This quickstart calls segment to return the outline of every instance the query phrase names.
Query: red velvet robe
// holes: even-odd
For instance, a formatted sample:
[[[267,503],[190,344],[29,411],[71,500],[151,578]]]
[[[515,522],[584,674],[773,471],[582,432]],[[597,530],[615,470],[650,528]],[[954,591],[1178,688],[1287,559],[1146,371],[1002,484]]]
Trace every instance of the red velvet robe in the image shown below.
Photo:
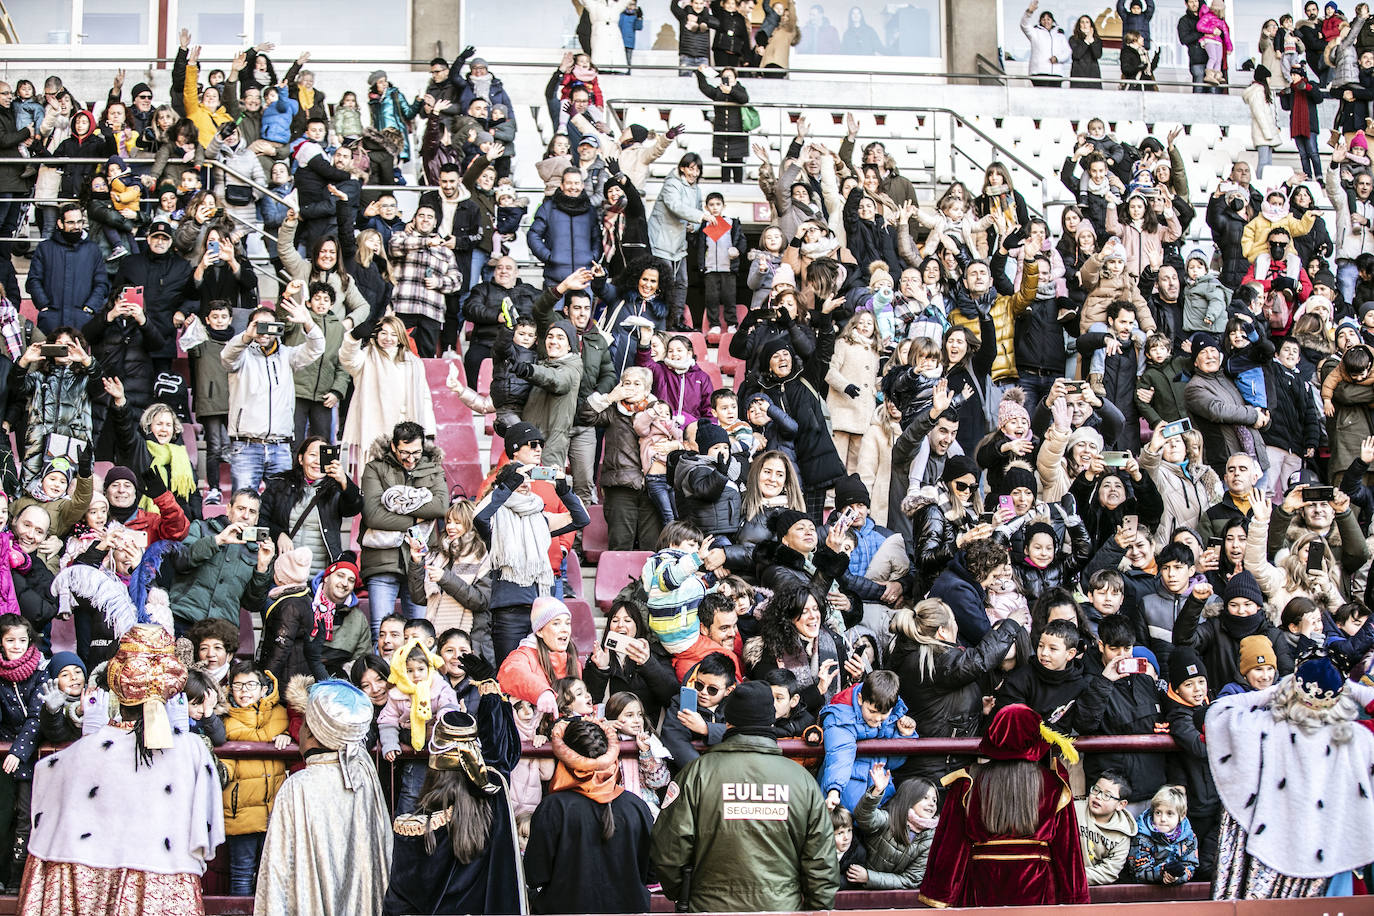
[[[931,907],[956,907],[1081,904],[1091,902],[1070,787],[1058,772],[1045,768],[1038,829],[1032,838],[1015,838],[991,835],[982,827],[978,798],[971,776],[964,770],[945,778],[948,790],[933,840],[919,899]]]

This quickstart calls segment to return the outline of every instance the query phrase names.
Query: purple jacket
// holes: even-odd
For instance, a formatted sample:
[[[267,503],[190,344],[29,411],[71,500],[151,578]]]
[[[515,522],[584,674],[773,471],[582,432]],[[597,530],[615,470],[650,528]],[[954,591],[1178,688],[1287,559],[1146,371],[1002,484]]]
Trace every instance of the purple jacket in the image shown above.
[[[679,374],[665,365],[654,360],[648,348],[638,348],[636,352],[636,365],[650,369],[654,377],[652,392],[658,399],[668,404],[673,411],[673,419],[683,428],[700,418],[713,416],[710,407],[710,395],[714,389],[711,379],[701,367],[695,363],[683,374]]]
[[[4,565],[0,570],[0,613],[22,614],[15,592],[11,570],[27,571],[33,560],[17,548],[12,531],[0,531],[0,561]]]

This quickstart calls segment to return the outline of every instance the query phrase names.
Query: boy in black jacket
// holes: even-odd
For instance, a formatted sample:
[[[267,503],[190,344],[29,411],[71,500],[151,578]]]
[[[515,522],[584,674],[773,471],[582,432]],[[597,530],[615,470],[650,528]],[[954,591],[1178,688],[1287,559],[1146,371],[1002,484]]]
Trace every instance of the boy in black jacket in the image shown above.
[[[816,725],[816,718],[802,702],[796,676],[791,670],[784,668],[776,668],[767,671],[762,679],[771,689],[774,700],[776,720],[774,726],[778,737],[787,737],[798,738],[805,737],[806,731]]]
[[[1099,625],[1097,642],[1098,658],[1089,660],[1088,668],[1112,684],[1104,714],[1095,732],[1108,735],[1153,735],[1164,729],[1156,662],[1144,673],[1133,672],[1138,662],[1151,660],[1136,654],[1134,626],[1122,614],[1104,617]],[[1148,801],[1166,780],[1166,760],[1163,754],[1127,753],[1116,755],[1091,755],[1087,762],[1086,774],[1089,784],[1104,771],[1111,769],[1121,770],[1127,777],[1131,788],[1128,802]]]
[[[1091,733],[1097,730],[1103,718],[1112,688],[1110,680],[1088,674],[1078,654],[1080,634],[1075,623],[1062,619],[1049,622],[1040,635],[1035,657],[1009,674],[997,691],[995,710],[1018,702],[1029,706],[1042,716],[1050,727],[1069,734]]]
[[[1220,801],[1211,772],[1203,736],[1204,723],[1209,704],[1207,670],[1201,657],[1191,646],[1179,646],[1172,654],[1169,679],[1170,689],[1165,696],[1164,709],[1170,735],[1175,741],[1179,749],[1169,756],[1167,774],[1170,782],[1185,785],[1189,801],[1188,816],[1198,841],[1199,867],[1194,877],[1200,880],[1209,880],[1215,868],[1220,809]]]

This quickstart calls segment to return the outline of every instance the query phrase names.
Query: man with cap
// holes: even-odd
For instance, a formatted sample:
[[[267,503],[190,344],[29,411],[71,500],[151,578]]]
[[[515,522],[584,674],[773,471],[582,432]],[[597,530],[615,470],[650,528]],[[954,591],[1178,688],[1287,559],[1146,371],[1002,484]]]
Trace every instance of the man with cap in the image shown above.
[[[373,763],[364,745],[373,720],[373,704],[361,690],[344,680],[323,680],[309,687],[298,742],[306,767],[288,777],[277,793],[262,850],[254,910],[258,914],[312,913],[321,916],[350,916],[381,913],[392,859],[392,833],[383,793]]]
[[[147,532],[147,545],[160,540],[182,540],[189,530],[189,521],[172,493],[166,487],[157,471],[152,468],[141,477],[128,467],[115,465],[104,476],[104,492],[109,504],[109,521],[117,522],[130,529]],[[154,504],[152,509],[139,506],[144,496]]]
[[[123,911],[158,916],[180,916],[203,913],[201,879],[217,847],[224,841],[224,806],[211,752],[197,735],[172,725],[165,704],[183,689],[188,671],[176,655],[173,636],[160,626],[142,623],[127,630],[106,673],[110,695],[120,706],[120,720],[97,726],[88,722],[86,737],[44,759],[35,769],[32,796],[32,831],[27,849],[30,857],[19,899],[19,912],[113,913]],[[109,700],[99,691],[88,700],[88,713]]]
[[[723,702],[726,733],[721,741],[678,773],[666,792],[663,808],[653,828],[650,856],[666,896],[677,901],[679,911],[792,911],[833,909],[839,874],[831,822],[817,780],[798,764],[782,756],[774,732],[775,713],[771,689],[761,681],[741,684]]]
[[[172,316],[181,311],[191,287],[192,264],[172,250],[173,228],[166,220],[158,220],[149,227],[146,243],[142,250],[120,260],[112,285],[114,291],[137,288],[142,290],[142,307],[148,323],[157,331],[163,345],[150,353],[155,372],[169,371],[176,354],[176,329]]]
[[[875,557],[883,548],[898,549],[905,555],[905,544],[899,536],[887,528],[877,525],[870,515],[870,492],[856,473],[838,481],[834,488],[835,503],[830,518],[831,524],[843,519],[848,519],[848,528],[856,538],[856,545],[849,555],[848,573],[861,578],[867,577]],[[901,582],[889,581],[884,584],[883,600],[892,603],[901,597]]]
[[[1209,333],[1200,331],[1193,334],[1191,340],[1194,374],[1185,387],[1185,405],[1194,426],[1203,436],[1205,462],[1220,473],[1225,471],[1227,456],[1242,451],[1254,457],[1261,471],[1268,468],[1268,456],[1259,431],[1270,422],[1269,411],[1246,404],[1234,381],[1222,371],[1222,354],[1218,337]]]

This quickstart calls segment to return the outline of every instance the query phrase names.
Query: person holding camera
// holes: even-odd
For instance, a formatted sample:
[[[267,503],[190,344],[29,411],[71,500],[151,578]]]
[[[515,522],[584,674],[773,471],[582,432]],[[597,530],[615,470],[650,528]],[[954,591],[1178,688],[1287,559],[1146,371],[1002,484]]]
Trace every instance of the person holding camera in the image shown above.
[[[285,345],[281,339],[285,327],[270,308],[255,309],[244,332],[227,342],[221,354],[221,363],[229,372],[230,395],[229,432],[231,443],[228,451],[233,489],[257,488],[268,474],[286,472],[290,466],[290,445],[294,435],[296,396],[294,372],[318,359],[325,350],[325,338],[306,305],[285,297],[279,305],[289,320],[299,325],[306,335],[302,345]]]
[[[296,448],[294,466],[287,472],[268,478],[263,491],[260,518],[269,530],[272,542],[287,551],[298,546],[310,547],[312,553],[311,576],[319,572],[343,551],[343,519],[361,514],[363,507],[363,497],[360,489],[343,469],[341,448],[318,436],[310,436]]]
[[[257,609],[263,606],[272,583],[272,571],[275,549],[267,531],[259,526],[260,498],[255,490],[240,490],[233,494],[226,515],[192,523],[175,560],[175,576],[168,589],[173,618],[180,631],[201,620],[220,619],[238,626],[241,608]]]

